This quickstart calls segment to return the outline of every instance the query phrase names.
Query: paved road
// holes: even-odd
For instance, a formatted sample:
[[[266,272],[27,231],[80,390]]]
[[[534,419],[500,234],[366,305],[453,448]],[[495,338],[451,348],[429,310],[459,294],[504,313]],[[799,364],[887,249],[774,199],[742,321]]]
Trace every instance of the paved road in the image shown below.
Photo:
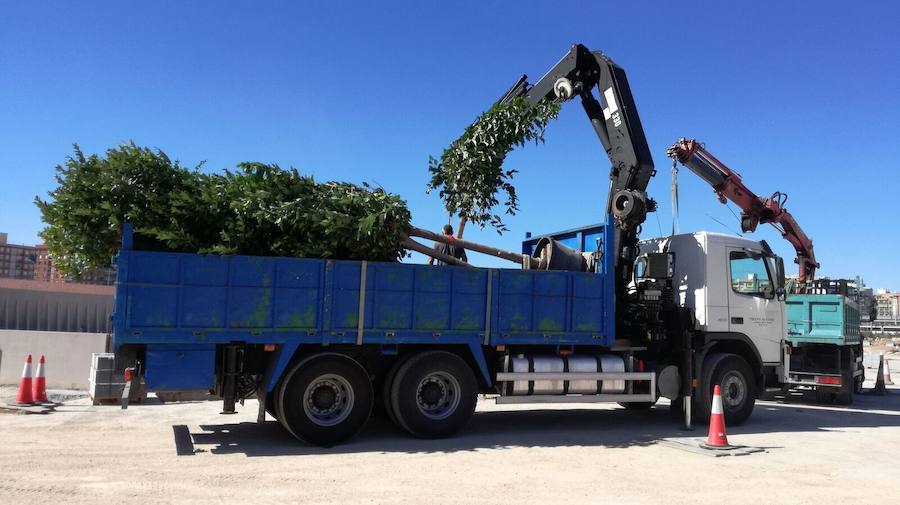
[[[592,503],[651,504],[663,503],[758,504],[900,503],[897,461],[900,454],[900,388],[885,397],[860,396],[851,408],[812,405],[797,397],[760,402],[747,425],[728,429],[730,442],[768,448],[765,453],[715,459],[659,444],[660,438],[706,435],[703,429],[685,435],[671,422],[664,402],[647,412],[630,412],[611,406],[546,407],[525,411],[525,406],[498,406],[483,400],[466,432],[448,440],[409,439],[384,420],[374,420],[357,440],[332,449],[311,448],[293,442],[274,421],[254,424],[256,404],[250,400],[236,416],[220,416],[220,402],[150,404],[123,411],[116,407],[93,407],[83,400],[69,402],[57,412],[46,416],[0,415],[0,503],[282,503],[290,500],[296,503]]]

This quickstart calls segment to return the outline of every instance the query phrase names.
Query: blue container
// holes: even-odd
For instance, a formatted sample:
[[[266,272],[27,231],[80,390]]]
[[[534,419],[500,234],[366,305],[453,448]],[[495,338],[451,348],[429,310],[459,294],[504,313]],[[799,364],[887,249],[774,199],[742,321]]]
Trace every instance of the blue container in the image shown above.
[[[807,343],[819,343],[839,345],[856,344],[860,343],[860,316],[858,306],[854,301],[847,297],[837,294],[793,294],[786,297],[786,309],[788,324],[788,339],[792,344]]]

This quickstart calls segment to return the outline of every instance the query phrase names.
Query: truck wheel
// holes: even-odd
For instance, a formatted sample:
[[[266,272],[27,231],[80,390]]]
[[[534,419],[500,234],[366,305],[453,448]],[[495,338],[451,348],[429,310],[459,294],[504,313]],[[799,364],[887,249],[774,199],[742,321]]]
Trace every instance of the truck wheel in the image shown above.
[[[835,400],[836,395],[831,390],[831,388],[821,388],[821,389],[817,387],[815,391],[815,399],[816,403],[825,404],[832,404]]]
[[[842,385],[840,391],[834,395],[834,404],[839,405],[847,406],[852,405],[854,398],[854,387],[851,382],[851,384],[847,386]]]
[[[848,357],[844,361],[841,371],[841,385],[838,391],[834,396],[834,403],[838,405],[852,405],[854,398],[854,394],[856,387],[855,377],[853,375],[856,364],[852,353],[848,353]]]
[[[273,418],[277,420],[278,417],[275,405],[275,396],[277,389],[270,393],[265,394],[265,411]]]
[[[405,361],[397,371],[391,386],[391,406],[397,422],[403,428],[414,436],[422,438],[439,438],[451,435],[464,426],[474,413],[477,397],[477,385],[475,377],[469,365],[457,355],[443,351],[428,351],[414,355]]]
[[[272,401],[274,408],[274,417],[282,426],[287,432],[293,434],[291,427],[285,420],[282,409],[282,405],[280,399],[283,393],[285,382],[285,380],[279,381],[274,390],[272,396]]]
[[[407,356],[400,357],[391,367],[386,374],[383,382],[382,397],[382,402],[384,410],[391,422],[397,426],[403,428],[398,421],[393,407],[391,398],[392,387],[398,371],[412,355],[405,355]]]
[[[366,370],[354,360],[344,355],[329,353],[312,356],[296,364],[285,376],[278,398],[280,420],[292,435],[306,443],[328,447],[349,439],[361,430],[369,418],[373,403],[373,389]]]
[[[703,395],[697,402],[702,419],[708,419],[710,415],[714,386],[718,384],[721,391],[726,425],[736,426],[745,422],[751,414],[755,405],[756,391],[754,375],[750,367],[744,359],[734,354],[711,354],[705,361],[704,365],[707,369],[704,375],[707,379],[702,387]]]

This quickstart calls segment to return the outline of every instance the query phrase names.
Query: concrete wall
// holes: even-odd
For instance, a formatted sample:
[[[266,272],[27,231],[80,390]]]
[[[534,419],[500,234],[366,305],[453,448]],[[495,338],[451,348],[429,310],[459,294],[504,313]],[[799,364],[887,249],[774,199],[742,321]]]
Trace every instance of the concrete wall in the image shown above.
[[[105,351],[107,333],[86,333],[41,331],[0,330],[0,351],[2,355],[0,363],[0,384],[18,384],[26,354],[32,354],[35,366],[41,354],[45,355],[46,359],[45,369],[48,388],[67,389],[88,389],[88,384],[92,353]]]
[[[92,333],[109,332],[111,328],[110,315],[113,311],[114,293],[114,286],[104,286],[58,283],[10,279],[0,279],[0,329],[38,331],[87,332]]]

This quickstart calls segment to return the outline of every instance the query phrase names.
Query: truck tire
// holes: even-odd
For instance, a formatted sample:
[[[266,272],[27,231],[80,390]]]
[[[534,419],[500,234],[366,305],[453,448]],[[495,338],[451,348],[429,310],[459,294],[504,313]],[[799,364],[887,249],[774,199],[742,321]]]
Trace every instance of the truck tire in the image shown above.
[[[829,405],[835,402],[836,395],[830,388],[822,387],[817,386],[814,393],[816,403]]]
[[[841,385],[839,389],[834,395],[834,404],[847,406],[852,404],[854,399],[854,393],[856,389],[856,381],[853,374],[856,367],[856,363],[854,354],[850,349],[843,353],[841,365]]]
[[[392,423],[401,428],[402,428],[396,417],[391,400],[391,392],[394,380],[400,367],[408,360],[411,355],[407,355],[399,358],[391,367],[386,374],[383,382],[382,397],[382,402],[385,413]]]
[[[366,370],[352,358],[337,353],[325,353],[308,357],[293,366],[282,381],[277,401],[279,419],[292,435],[308,444],[329,447],[351,438],[361,430],[368,420],[373,406],[373,388]]]
[[[704,362],[704,380],[701,385],[701,395],[696,401],[699,420],[708,420],[711,409],[714,386],[718,384],[721,390],[726,425],[735,426],[743,424],[750,416],[755,405],[756,391],[755,379],[751,368],[743,358],[734,354],[723,354],[717,353],[708,355]]]
[[[391,386],[391,407],[398,424],[412,435],[421,438],[441,438],[451,435],[463,427],[473,415],[477,398],[477,382],[471,369],[465,361],[453,353],[442,351],[427,351],[413,355],[402,364],[397,371]]]
[[[274,413],[273,417],[278,421],[287,432],[293,434],[290,426],[285,421],[281,407],[281,403],[280,399],[283,393],[285,381],[281,379],[277,384],[273,392],[272,401],[274,409]]]
[[[278,419],[277,411],[275,405],[276,404],[275,399],[277,388],[270,393],[267,393],[265,397],[265,410],[270,416],[276,420]]]

